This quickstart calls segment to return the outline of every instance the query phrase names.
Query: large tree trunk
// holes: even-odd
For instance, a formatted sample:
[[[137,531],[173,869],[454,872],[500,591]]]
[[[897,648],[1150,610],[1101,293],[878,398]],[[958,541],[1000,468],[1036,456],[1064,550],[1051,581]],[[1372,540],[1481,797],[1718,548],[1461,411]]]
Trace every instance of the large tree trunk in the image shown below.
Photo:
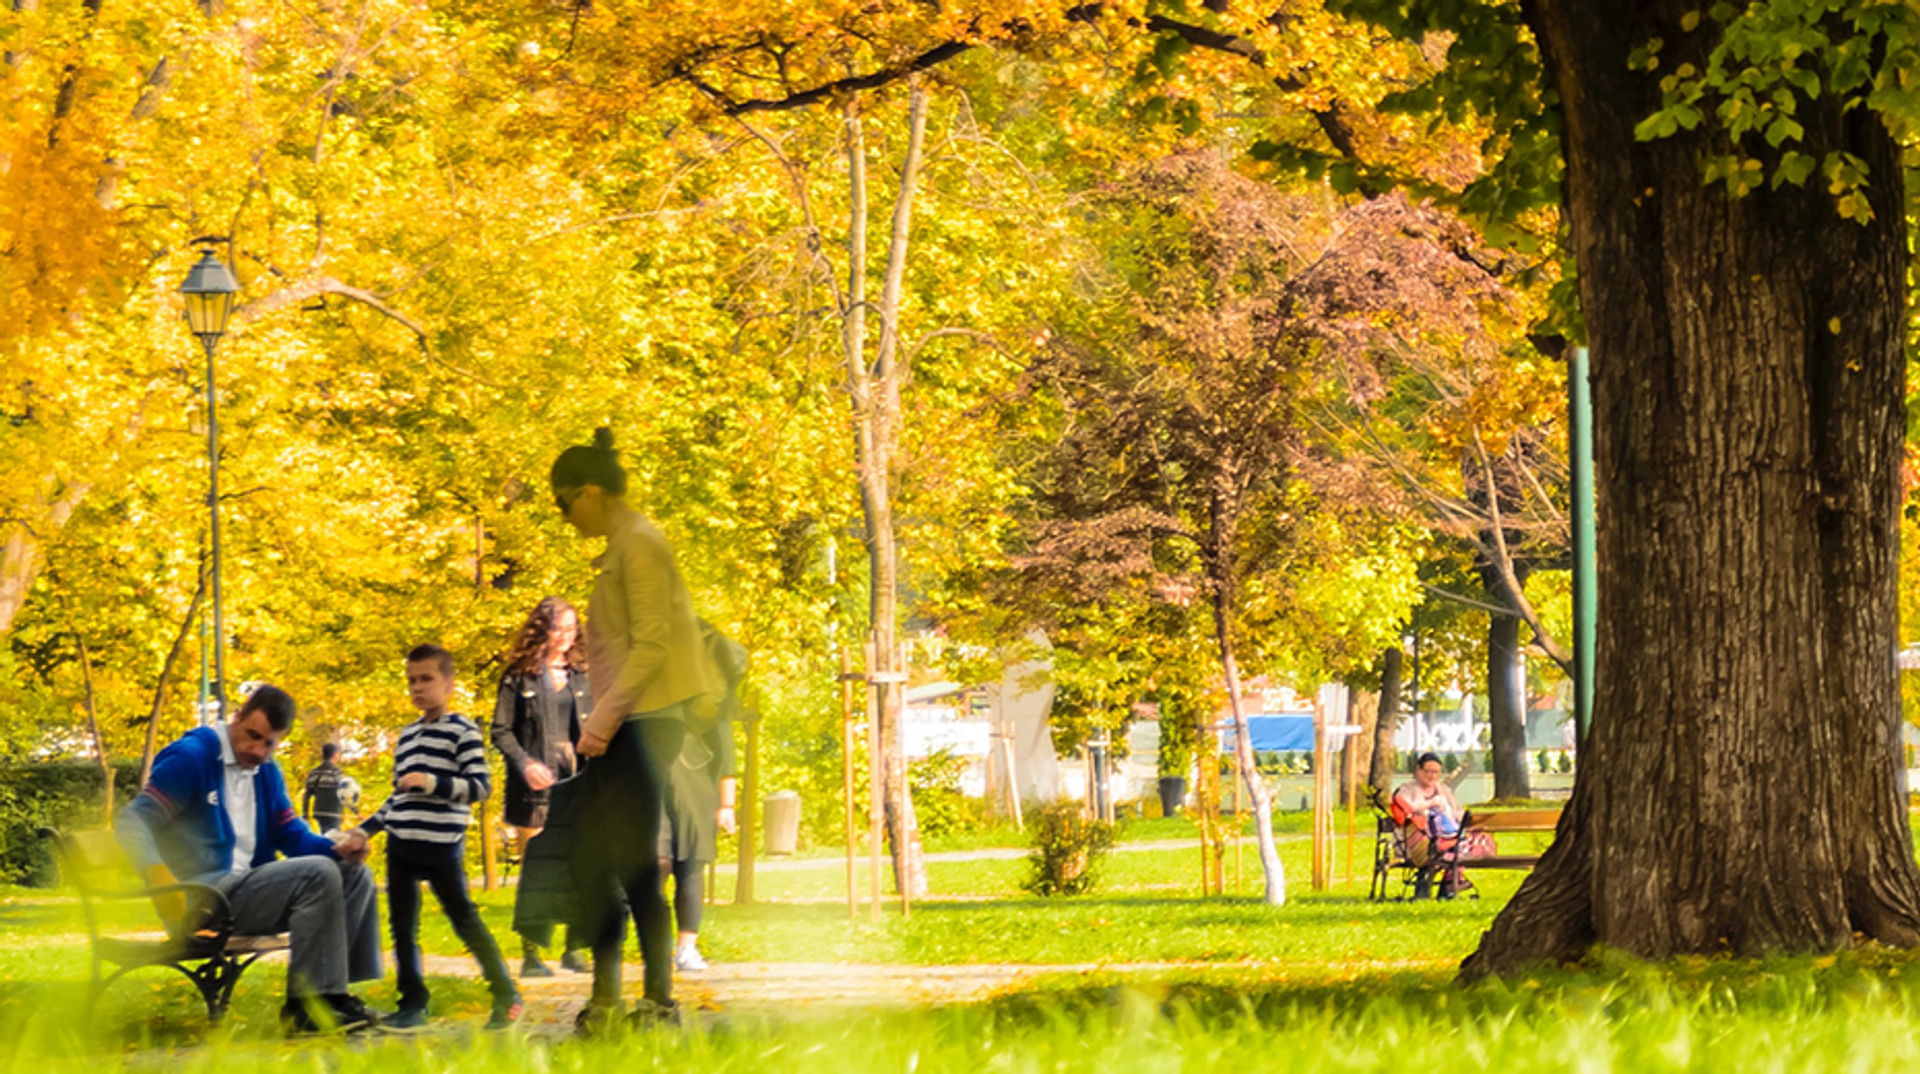
[[[1374,744],[1369,766],[1367,782],[1380,797],[1391,795],[1397,772],[1397,753],[1394,742],[1398,724],[1403,682],[1404,653],[1395,645],[1383,653],[1378,717],[1374,731]]]
[[[1487,682],[1489,710],[1491,766],[1495,799],[1531,797],[1526,750],[1525,687],[1520,636],[1522,621],[1520,615],[1490,613],[1487,643]],[[1490,566],[1481,568],[1483,586],[1491,604],[1506,607],[1512,605],[1510,590],[1501,572]],[[1524,569],[1515,564],[1516,573]]]
[[[1692,0],[1545,0],[1530,9],[1565,113],[1568,209],[1594,363],[1599,599],[1595,711],[1573,798],[1551,849],[1467,961],[1468,974],[1512,971],[1537,960],[1576,958],[1595,940],[1650,958],[1686,952],[1841,949],[1860,936],[1910,947],[1920,941],[1920,882],[1906,821],[1895,666],[1897,525],[1904,424],[1906,241],[1899,146],[1872,111],[1825,96],[1799,105],[1808,154],[1848,151],[1870,167],[1872,223],[1839,220],[1824,183],[1757,190],[1740,200],[1700,181],[1699,158],[1720,145],[1704,133],[1638,143],[1631,128],[1658,106],[1658,75],[1630,70],[1629,51],[1655,36],[1675,45],[1661,67],[1703,62],[1713,34],[1680,31]]]

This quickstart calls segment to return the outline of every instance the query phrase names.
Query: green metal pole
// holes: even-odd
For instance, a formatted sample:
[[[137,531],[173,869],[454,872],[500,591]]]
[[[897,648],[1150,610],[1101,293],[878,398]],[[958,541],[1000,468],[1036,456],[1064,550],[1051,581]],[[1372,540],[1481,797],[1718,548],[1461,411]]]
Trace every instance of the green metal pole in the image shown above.
[[[1584,747],[1590,730],[1593,708],[1597,618],[1596,583],[1595,506],[1593,470],[1592,408],[1587,347],[1577,346],[1571,349],[1568,368],[1569,424],[1572,496],[1573,586],[1576,744]]]

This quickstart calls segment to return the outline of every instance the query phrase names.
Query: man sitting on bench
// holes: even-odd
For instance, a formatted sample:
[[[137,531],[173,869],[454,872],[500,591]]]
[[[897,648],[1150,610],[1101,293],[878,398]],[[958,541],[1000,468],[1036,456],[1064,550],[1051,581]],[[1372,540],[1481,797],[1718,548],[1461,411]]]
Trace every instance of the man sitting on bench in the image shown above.
[[[290,934],[288,996],[281,1021],[292,1032],[317,1032],[330,1019],[335,1029],[356,1030],[375,1025],[374,1015],[347,990],[349,982],[381,978],[376,892],[363,835],[356,833],[333,840],[313,833],[298,817],[272,755],[293,724],[296,706],[286,691],[265,684],[252,692],[225,727],[201,727],[189,732],[157,754],[146,788],[119,814],[118,838],[150,886],[160,886],[184,879],[217,887],[231,904],[236,935]],[[193,931],[184,894],[156,897],[170,930]]]
[[[1483,832],[1469,832],[1463,845],[1461,827],[1464,813],[1452,791],[1442,780],[1443,764],[1436,754],[1429,752],[1420,755],[1415,766],[1415,779],[1395,791],[1391,810],[1395,820],[1407,829],[1407,847],[1410,859],[1419,867],[1443,855],[1449,855],[1450,862],[1443,877],[1439,894],[1441,898],[1450,898],[1472,887],[1458,864],[1460,859],[1486,856],[1495,852],[1491,836]],[[1429,872],[1422,870],[1422,887]]]

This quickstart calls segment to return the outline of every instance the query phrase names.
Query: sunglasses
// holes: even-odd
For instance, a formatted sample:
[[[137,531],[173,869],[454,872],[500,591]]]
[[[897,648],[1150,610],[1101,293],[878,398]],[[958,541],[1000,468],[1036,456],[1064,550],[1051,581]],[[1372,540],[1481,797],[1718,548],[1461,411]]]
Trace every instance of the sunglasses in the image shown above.
[[[585,486],[568,491],[555,491],[555,503],[561,514],[565,516],[569,514],[572,506],[584,495],[586,488]]]

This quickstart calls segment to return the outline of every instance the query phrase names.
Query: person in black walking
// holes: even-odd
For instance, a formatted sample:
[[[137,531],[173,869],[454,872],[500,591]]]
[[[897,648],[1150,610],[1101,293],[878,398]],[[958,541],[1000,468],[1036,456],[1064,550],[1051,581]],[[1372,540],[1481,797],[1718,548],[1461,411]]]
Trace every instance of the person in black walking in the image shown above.
[[[663,799],[690,720],[716,710],[724,687],[703,643],[689,593],[665,536],[626,502],[627,480],[607,429],[599,429],[591,446],[570,447],[554,463],[549,477],[558,510],[583,537],[606,540],[584,626],[594,704],[583,718],[575,751],[585,759],[582,774],[569,785],[573,832],[570,863],[582,920],[593,943],[593,992],[576,1025],[583,1034],[599,1032],[619,1017],[623,1005],[621,949],[624,931],[619,894],[624,894],[638,930],[644,965],[644,998],[630,1020],[644,1023],[677,1021],[678,1013],[672,998],[672,923],[663,895],[658,851]]]
[[[302,813],[314,830],[326,835],[341,828],[344,813],[340,786],[345,777],[336,762],[339,746],[330,742],[322,746],[322,763],[309,771],[305,778],[302,807]]]
[[[725,693],[714,718],[689,720],[681,752],[672,768],[661,838],[662,875],[670,875],[674,883],[673,907],[677,933],[674,967],[681,972],[698,973],[709,967],[697,946],[705,900],[704,870],[718,857],[718,834],[735,832],[736,784],[732,724],[741,717],[740,686],[749,666],[746,648],[719,633],[711,623],[700,620],[703,639],[725,685]]]
[[[575,775],[574,744],[583,714],[592,709],[577,614],[570,602],[550,595],[537,603],[520,629],[507,653],[490,728],[491,741],[505,761],[506,789],[503,814],[506,823],[516,829],[523,865],[523,883],[516,893],[515,924],[523,939],[522,977],[551,977],[554,971],[542,960],[542,949],[551,944],[556,915],[542,909],[524,881],[525,847],[546,827],[552,786]],[[569,928],[561,966],[579,972],[590,970]]]

